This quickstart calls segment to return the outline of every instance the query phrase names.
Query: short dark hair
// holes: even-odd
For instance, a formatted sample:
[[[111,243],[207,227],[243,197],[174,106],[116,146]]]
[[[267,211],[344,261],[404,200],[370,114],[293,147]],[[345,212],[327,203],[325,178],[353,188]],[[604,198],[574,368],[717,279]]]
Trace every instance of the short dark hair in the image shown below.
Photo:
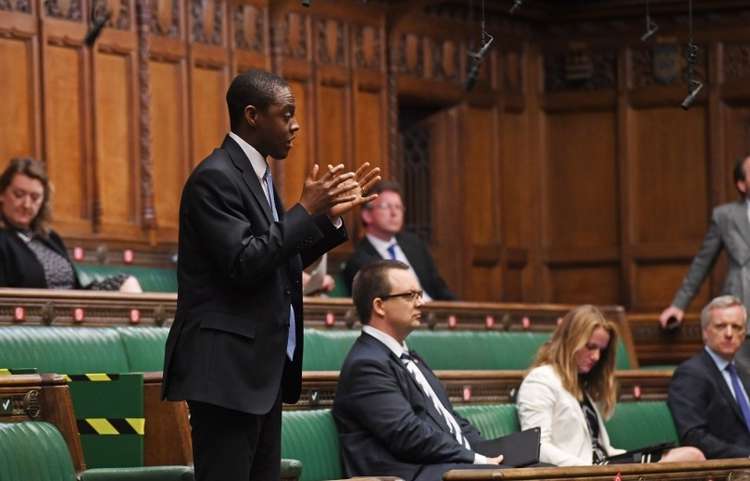
[[[4,193],[10,185],[17,174],[21,174],[33,179],[37,180],[43,185],[44,193],[41,206],[37,215],[31,222],[31,230],[36,234],[46,236],[49,230],[48,225],[51,215],[50,203],[51,187],[44,163],[36,159],[28,157],[17,157],[11,159],[7,167],[0,175],[0,194]],[[5,220],[0,217],[0,227],[5,227]]]
[[[352,294],[353,302],[357,311],[358,316],[362,324],[368,324],[372,313],[372,304],[375,298],[382,297],[390,294],[391,286],[388,274],[388,270],[395,269],[409,270],[409,266],[403,262],[387,259],[389,260],[380,260],[362,267],[353,279]]]
[[[370,191],[370,194],[380,194],[387,191],[394,192],[403,197],[402,194],[400,185],[398,182],[391,180],[381,180],[374,185]],[[370,203],[364,205],[365,208],[370,208]]]
[[[744,169],[744,164],[747,159],[750,158],[750,154],[746,155],[741,155],[735,162],[733,170],[733,177],[735,183],[746,180],[746,177]]]
[[[261,69],[252,69],[237,75],[233,80],[227,91],[226,98],[230,120],[230,125],[233,130],[240,125],[244,116],[244,109],[251,104],[260,110],[266,110],[276,99],[278,91],[283,88],[288,88],[288,82],[276,74]]]

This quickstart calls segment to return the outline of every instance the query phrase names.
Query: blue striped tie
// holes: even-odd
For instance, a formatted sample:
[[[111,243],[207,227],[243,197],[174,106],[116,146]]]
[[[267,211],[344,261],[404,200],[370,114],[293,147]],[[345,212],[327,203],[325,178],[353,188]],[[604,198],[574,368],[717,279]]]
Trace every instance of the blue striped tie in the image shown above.
[[[734,390],[735,397],[738,404],[748,430],[750,431],[750,407],[747,400],[743,394],[743,390],[734,364],[730,363],[725,369],[729,372],[733,390]]]
[[[390,259],[395,260],[397,259],[396,254],[395,247],[396,249],[396,243],[393,243],[387,247],[387,251]]]
[[[296,348],[296,320],[293,305],[290,305],[289,322],[290,320],[286,352],[290,360],[293,360],[295,348]],[[274,198],[273,182],[270,167],[267,168],[263,178],[267,188],[268,199],[267,199],[271,208],[274,221],[278,221],[279,217]]]

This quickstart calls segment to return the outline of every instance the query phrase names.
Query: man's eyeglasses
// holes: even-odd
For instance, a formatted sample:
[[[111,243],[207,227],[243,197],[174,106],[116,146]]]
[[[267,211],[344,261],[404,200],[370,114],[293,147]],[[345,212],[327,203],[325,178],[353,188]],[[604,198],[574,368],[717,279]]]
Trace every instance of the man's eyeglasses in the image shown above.
[[[415,302],[423,298],[423,290],[417,290],[413,291],[409,291],[400,293],[388,294],[379,297],[384,300],[393,298],[397,298],[401,297],[406,299],[411,302]]]

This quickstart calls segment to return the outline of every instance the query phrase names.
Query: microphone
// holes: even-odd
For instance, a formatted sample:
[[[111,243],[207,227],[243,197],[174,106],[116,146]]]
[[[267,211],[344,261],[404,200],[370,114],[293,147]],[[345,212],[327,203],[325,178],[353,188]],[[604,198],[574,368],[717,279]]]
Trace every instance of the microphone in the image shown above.
[[[468,52],[468,54],[472,59],[472,64],[467,75],[465,82],[465,87],[466,91],[472,90],[475,85],[478,78],[480,69],[484,56],[495,39],[492,35],[486,33],[488,39],[480,49],[478,52]]]
[[[687,97],[682,102],[681,106],[684,110],[688,110],[691,107],[697,96],[703,88],[703,84],[697,80],[691,80],[689,83],[689,93]]]
[[[509,12],[510,14],[514,14],[516,10],[520,8],[522,5],[524,0],[515,0],[514,4],[513,4],[509,10]]]
[[[104,15],[98,18],[94,19],[91,25],[84,38],[84,42],[88,47],[92,47],[100,35],[105,25],[110,19],[112,15],[112,11],[108,9]]]
[[[305,7],[310,7],[311,5],[311,0],[302,0],[302,5]]]
[[[646,26],[647,28],[645,33],[641,37],[641,41],[644,42],[656,33],[659,29],[658,25],[649,17],[647,17],[646,22]]]

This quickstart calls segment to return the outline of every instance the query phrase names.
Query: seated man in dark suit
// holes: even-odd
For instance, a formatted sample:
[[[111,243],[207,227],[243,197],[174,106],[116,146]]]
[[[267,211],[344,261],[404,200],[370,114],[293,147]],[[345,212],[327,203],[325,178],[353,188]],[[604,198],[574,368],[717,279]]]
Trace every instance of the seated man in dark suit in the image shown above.
[[[367,234],[357,245],[353,254],[347,262],[343,274],[347,289],[351,295],[354,276],[362,267],[379,259],[391,259],[398,260],[406,264],[413,270],[424,293],[424,300],[453,300],[457,298],[441,277],[427,246],[420,238],[410,233],[402,232],[405,208],[403,204],[398,184],[392,181],[381,181],[372,190],[380,196],[376,200],[363,206],[361,210],[361,218]]]
[[[360,319],[364,325],[362,334],[356,341],[343,364],[334,401],[333,414],[338,430],[346,476],[380,475],[397,476],[406,481],[439,481],[448,469],[496,469],[503,457],[488,458],[472,450],[472,446],[482,441],[479,431],[454,411],[444,387],[425,363],[406,348],[404,340],[412,330],[419,326],[422,295],[419,284],[407,265],[395,260],[381,260],[362,268],[354,279],[354,303]]]
[[[682,444],[694,446],[702,450],[707,459],[745,457],[750,456],[750,401],[747,396],[750,391],[750,375],[734,364],[734,358],[745,338],[747,322],[747,314],[741,300],[733,296],[723,296],[713,299],[701,312],[701,323],[705,348],[698,354],[681,364],[674,373],[669,389],[668,401]]]

